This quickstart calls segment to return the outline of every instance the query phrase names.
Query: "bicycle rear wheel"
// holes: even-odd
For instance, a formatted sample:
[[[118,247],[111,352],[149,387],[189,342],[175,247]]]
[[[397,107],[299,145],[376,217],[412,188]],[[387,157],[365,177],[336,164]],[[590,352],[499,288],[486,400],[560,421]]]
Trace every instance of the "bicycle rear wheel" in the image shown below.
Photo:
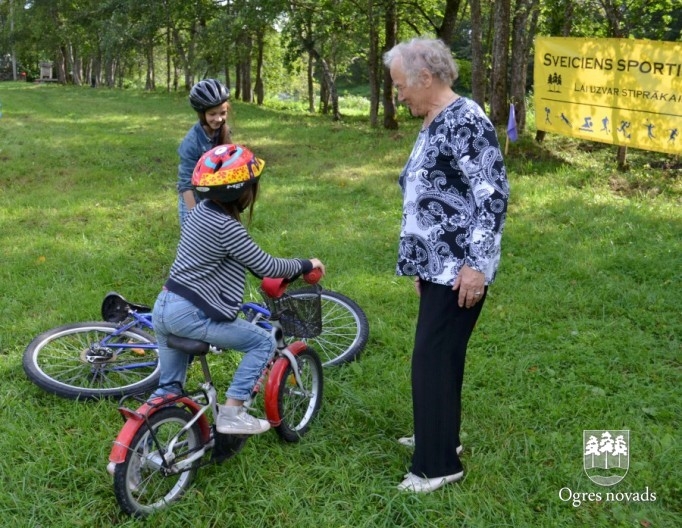
[[[196,422],[186,431],[181,433],[173,448],[173,459],[169,466],[164,467],[162,453],[165,457],[170,443],[186,424],[191,421],[192,415],[185,410],[177,407],[168,407],[158,411],[151,416],[146,424],[142,425],[134,437],[124,462],[116,465],[114,472],[114,489],[117,501],[124,512],[137,517],[143,517],[163,508],[172,502],[179,500],[192,483],[196,473],[199,461],[192,462],[186,471],[177,472],[172,469],[202,447],[200,428]]]
[[[314,338],[303,339],[293,336],[306,342],[313,347],[318,354],[324,367],[339,365],[356,359],[365,347],[369,336],[369,322],[363,310],[352,300],[346,296],[337,292],[322,289],[321,297],[322,331],[320,335]],[[292,297],[305,297],[315,295],[305,291],[294,291],[289,293]]]
[[[29,379],[44,390],[61,397],[76,399],[93,399],[107,397],[121,397],[125,395],[154,389],[159,383],[158,351],[156,347],[142,348],[134,346],[155,344],[155,338],[145,332],[133,328],[119,333],[119,325],[107,322],[89,322],[65,325],[47,331],[34,338],[23,354],[23,367]]]
[[[270,373],[279,376],[277,391],[277,406],[280,423],[275,427],[276,431],[281,438],[289,442],[297,442],[308,430],[312,421],[318,414],[321,406],[323,393],[323,373],[321,361],[316,352],[309,347],[305,347],[296,357],[303,389],[298,386],[292,365],[289,360],[281,359],[287,363],[283,373]]]

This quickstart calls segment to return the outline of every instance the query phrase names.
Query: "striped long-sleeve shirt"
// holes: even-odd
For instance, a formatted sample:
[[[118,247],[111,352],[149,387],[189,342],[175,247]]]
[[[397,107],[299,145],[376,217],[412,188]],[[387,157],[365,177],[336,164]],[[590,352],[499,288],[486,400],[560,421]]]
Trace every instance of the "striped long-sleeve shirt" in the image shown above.
[[[210,318],[217,321],[234,320],[243,301],[247,269],[258,276],[291,278],[301,273],[306,273],[312,269],[312,263],[305,259],[284,259],[274,257],[262,250],[252,239],[243,226],[212,201],[204,200],[195,207],[183,225],[181,239],[165,288],[187,299],[200,309]]]

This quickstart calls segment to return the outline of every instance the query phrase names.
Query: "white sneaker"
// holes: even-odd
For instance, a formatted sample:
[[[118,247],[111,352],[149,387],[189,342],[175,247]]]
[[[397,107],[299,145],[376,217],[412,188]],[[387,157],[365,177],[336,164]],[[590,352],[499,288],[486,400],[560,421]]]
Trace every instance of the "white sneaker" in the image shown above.
[[[216,421],[216,430],[222,434],[231,434],[252,435],[264,433],[270,429],[270,423],[266,420],[258,419],[248,414],[242,406],[219,406],[219,412]]]
[[[464,475],[463,471],[454,474],[441,477],[431,478],[423,478],[413,474],[411,472],[406,474],[404,480],[398,485],[398,489],[402,491],[408,491],[418,493],[428,493],[436,490],[448,483],[454,482],[462,479]]]
[[[407,447],[414,447],[415,445],[415,438],[413,434],[412,436],[406,437],[402,437],[398,439],[398,442],[403,445]],[[463,446],[460,444],[456,449],[456,454],[459,455],[463,452]]]

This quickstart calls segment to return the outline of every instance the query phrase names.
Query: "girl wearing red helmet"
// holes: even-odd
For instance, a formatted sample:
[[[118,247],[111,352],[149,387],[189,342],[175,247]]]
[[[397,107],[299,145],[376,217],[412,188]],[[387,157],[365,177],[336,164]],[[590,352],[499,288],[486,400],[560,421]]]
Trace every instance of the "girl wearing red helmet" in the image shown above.
[[[318,259],[287,259],[274,257],[262,250],[252,239],[241,222],[241,216],[247,209],[250,220],[257,194],[264,162],[243,146],[229,144],[214,148],[204,154],[196,165],[191,179],[194,190],[201,199],[188,215],[183,225],[176,256],[163,290],[157,298],[153,312],[154,327],[159,346],[160,386],[153,396],[160,396],[173,391],[173,383],[185,384],[188,361],[187,354],[168,348],[167,334],[203,340],[222,348],[242,351],[244,356],[226,393],[226,402],[220,408],[216,424],[217,430],[224,434],[258,434],[269,430],[270,424],[245,412],[243,404],[249,398],[263,368],[275,350],[276,342],[270,332],[237,317],[238,310],[243,301],[247,270],[260,277],[290,278],[317,268],[324,274],[324,264]]]
[[[177,188],[179,195],[178,207],[181,226],[187,214],[194,207],[198,198],[194,192],[191,183],[191,179],[194,168],[200,157],[208,150],[219,145],[231,143],[231,130],[227,123],[227,118],[230,108],[229,101],[229,90],[219,81],[215,79],[205,79],[195,84],[190,91],[189,98],[190,105],[197,113],[199,119],[188,132],[179,147],[178,152],[180,158]]]

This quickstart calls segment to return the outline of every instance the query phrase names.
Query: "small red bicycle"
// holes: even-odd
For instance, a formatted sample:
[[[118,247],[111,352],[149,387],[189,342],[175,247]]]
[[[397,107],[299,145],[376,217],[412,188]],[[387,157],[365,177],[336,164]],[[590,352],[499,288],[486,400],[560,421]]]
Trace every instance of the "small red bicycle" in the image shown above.
[[[146,401],[143,396],[125,396],[121,402],[119,410],[125,422],[115,441],[109,457],[108,471],[113,475],[115,495],[122,510],[133,516],[143,517],[180,499],[191,484],[199,467],[229,459],[241,450],[249,436],[220,434],[214,426],[218,411],[217,394],[208,365],[207,354],[220,352],[209,343],[170,335],[167,343],[174,348],[195,356],[201,364],[204,381],[195,393],[187,393],[182,386],[177,388],[179,395]],[[323,394],[323,368],[318,353],[302,341],[286,342],[287,336],[314,337],[321,332],[320,291],[318,284],[306,286],[307,295],[290,295],[286,293],[286,282],[280,279],[264,279],[261,286],[267,306],[246,302],[241,308],[247,320],[273,332],[277,340],[277,349],[264,369],[247,405],[252,407],[254,400],[264,387],[264,405],[267,418],[281,438],[288,442],[297,442],[308,430],[312,421],[319,412]],[[140,402],[141,406],[134,410],[128,407],[130,400]]]

